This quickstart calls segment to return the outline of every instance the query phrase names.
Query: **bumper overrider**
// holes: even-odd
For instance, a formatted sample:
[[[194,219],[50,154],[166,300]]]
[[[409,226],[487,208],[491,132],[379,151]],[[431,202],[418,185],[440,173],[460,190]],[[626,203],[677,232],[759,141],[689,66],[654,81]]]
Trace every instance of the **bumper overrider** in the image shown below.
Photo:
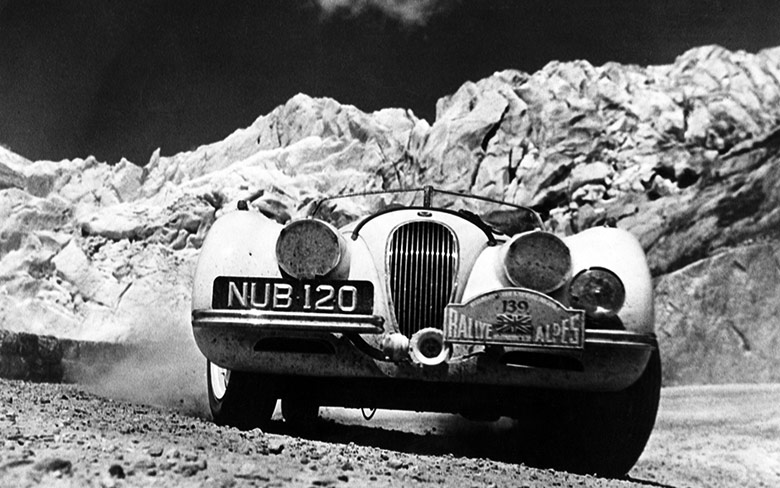
[[[266,310],[251,308],[194,310],[192,318],[194,335],[199,348],[209,360],[226,368],[284,375],[353,378],[389,378],[470,384],[603,391],[615,391],[628,387],[639,378],[657,344],[655,336],[622,330],[586,329],[582,310],[570,309],[548,296],[528,289],[512,288],[481,294],[465,303],[447,305],[440,338],[451,353],[439,365],[427,366],[411,361],[408,356],[393,360],[376,346],[386,337],[395,335],[382,316],[365,313],[330,313]]]

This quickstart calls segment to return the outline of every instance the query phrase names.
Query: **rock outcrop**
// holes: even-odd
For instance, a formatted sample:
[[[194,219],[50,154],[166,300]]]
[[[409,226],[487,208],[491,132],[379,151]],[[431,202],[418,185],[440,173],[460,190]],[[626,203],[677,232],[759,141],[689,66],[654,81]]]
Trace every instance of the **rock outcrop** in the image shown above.
[[[739,247],[698,262],[659,278],[656,283],[657,331],[664,350],[666,382],[675,384],[702,383],[777,382],[777,352],[780,347],[779,323],[780,311],[780,242],[763,242]]]
[[[114,342],[90,342],[59,338],[54,336],[33,334],[20,332],[16,333],[0,329],[0,377],[40,382],[71,382],[84,381],[110,372],[114,364],[138,353],[131,345]]]
[[[692,50],[681,56],[674,65],[643,68],[610,64],[596,68],[585,62],[552,63],[534,75],[505,71],[475,83],[467,83],[455,94],[440,101],[438,117],[418,155],[425,179],[452,188],[492,195],[533,206],[547,213],[563,233],[606,223],[626,228],[637,234],[647,251],[654,275],[665,274],[734,244],[775,233],[778,228],[778,171],[773,164],[780,144],[780,47],[757,54],[733,53],[714,46]]]
[[[112,165],[88,159],[30,162],[0,147],[0,328],[84,340],[146,342],[189,336],[189,292],[198,249],[213,220],[247,197],[267,216],[283,222],[325,194],[429,185],[501,198],[539,209],[554,231],[564,235],[595,225],[614,225],[631,230],[643,242],[657,283],[657,314],[667,382],[778,381],[780,361],[770,351],[780,339],[780,320],[776,319],[778,234],[780,213],[780,47],[749,55],[712,46],[690,50],[669,66],[593,66],[586,62],[553,62],[535,74],[504,70],[478,82],[470,82],[439,102],[433,125],[400,108],[369,113],[329,100],[300,95],[221,141],[166,158],[157,151],[143,167],[124,160]]]

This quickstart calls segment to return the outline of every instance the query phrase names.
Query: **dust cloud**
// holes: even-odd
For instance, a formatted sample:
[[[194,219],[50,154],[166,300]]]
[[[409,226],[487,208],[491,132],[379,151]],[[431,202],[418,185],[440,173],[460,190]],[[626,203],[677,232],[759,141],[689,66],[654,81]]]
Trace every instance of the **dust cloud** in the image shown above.
[[[178,321],[163,329],[158,329],[158,336],[152,341],[131,345],[126,355],[120,359],[105,371],[77,380],[93,393],[114,399],[169,408],[191,415],[207,418],[209,414],[205,369],[206,361],[197,347],[188,322]]]

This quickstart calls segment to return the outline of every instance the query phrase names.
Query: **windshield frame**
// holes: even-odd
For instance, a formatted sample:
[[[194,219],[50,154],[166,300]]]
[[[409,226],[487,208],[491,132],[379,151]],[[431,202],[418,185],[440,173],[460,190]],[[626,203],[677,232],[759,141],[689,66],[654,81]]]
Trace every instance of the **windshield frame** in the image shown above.
[[[426,184],[426,186],[406,189],[398,189],[380,190],[345,194],[326,197],[319,200],[308,208],[307,218],[317,218],[317,213],[326,202],[342,199],[370,196],[415,193],[423,192],[423,206],[410,205],[398,207],[398,209],[429,209],[445,211],[450,210],[444,207],[438,207],[433,204],[433,197],[437,194],[446,195],[460,198],[477,200],[522,211],[526,212],[534,218],[538,229],[545,230],[545,225],[539,213],[529,207],[487,197],[472,194],[439,189]],[[386,212],[385,209],[364,217],[361,221]],[[474,214],[473,215],[483,221],[482,216]],[[359,222],[358,227],[362,227]],[[465,214],[461,216],[467,217]]]

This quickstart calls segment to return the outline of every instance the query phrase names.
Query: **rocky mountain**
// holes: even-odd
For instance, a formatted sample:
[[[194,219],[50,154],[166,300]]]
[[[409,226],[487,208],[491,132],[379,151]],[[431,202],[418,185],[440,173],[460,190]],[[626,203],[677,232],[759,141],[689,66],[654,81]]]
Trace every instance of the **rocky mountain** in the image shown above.
[[[236,208],[237,200],[255,196],[254,205],[271,218],[285,221],[322,195],[351,191],[430,185],[502,198],[537,208],[554,231],[564,235],[595,225],[615,225],[632,231],[645,247],[656,282],[656,317],[667,383],[780,381],[780,358],[774,352],[780,343],[780,141],[780,47],[753,54],[708,46],[685,52],[672,65],[644,67],[614,64],[594,66],[584,61],[551,63],[533,74],[507,70],[465,85],[440,101],[432,124],[401,108],[367,113],[329,99],[299,95],[221,141],[168,157],[155,152],[148,161],[104,163],[93,158],[30,162],[0,146],[0,328],[76,339],[170,345],[170,355],[196,360],[189,330],[189,298],[192,273],[202,239],[217,216]]]

